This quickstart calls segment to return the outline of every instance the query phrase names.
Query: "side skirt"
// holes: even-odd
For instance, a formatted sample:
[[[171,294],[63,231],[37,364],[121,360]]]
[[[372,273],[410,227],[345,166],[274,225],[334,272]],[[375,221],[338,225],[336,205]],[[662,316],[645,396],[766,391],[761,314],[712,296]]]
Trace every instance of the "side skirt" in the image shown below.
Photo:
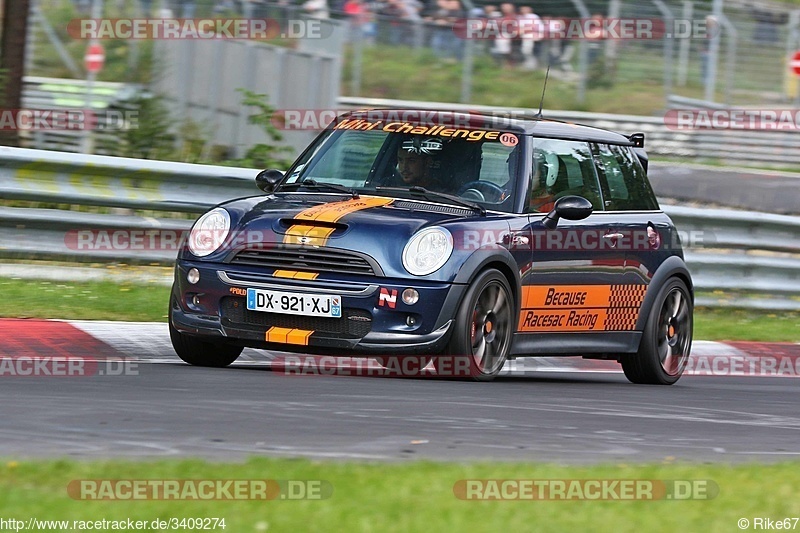
[[[589,357],[610,354],[637,353],[642,335],[641,331],[626,331],[624,332],[609,332],[583,333],[579,332],[565,333],[515,333],[512,343],[511,352],[511,357],[557,355],[584,356]]]

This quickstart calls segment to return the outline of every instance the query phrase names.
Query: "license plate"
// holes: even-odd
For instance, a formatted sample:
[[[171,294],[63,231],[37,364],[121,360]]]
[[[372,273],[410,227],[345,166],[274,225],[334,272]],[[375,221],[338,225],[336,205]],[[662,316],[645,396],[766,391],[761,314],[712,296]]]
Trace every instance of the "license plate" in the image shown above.
[[[261,289],[247,288],[247,309],[254,311],[322,317],[341,318],[341,297],[337,295],[319,295],[266,290]]]

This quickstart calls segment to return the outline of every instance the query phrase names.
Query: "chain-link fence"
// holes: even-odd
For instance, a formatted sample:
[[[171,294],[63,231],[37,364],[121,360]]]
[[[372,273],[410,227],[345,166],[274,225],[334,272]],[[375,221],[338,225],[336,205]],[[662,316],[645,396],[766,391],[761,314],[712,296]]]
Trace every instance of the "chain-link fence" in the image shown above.
[[[798,77],[790,73],[789,58],[800,46],[800,12],[789,5],[765,0],[542,0],[490,5],[474,4],[469,0],[313,0],[293,1],[177,0],[105,0],[106,11],[134,17],[233,17],[268,18],[281,26],[275,40],[293,48],[303,38],[293,34],[293,25],[308,17],[328,17],[346,21],[349,26],[347,59],[342,80],[342,94],[407,99],[437,99],[496,105],[537,105],[545,70],[550,64],[552,85],[548,92],[547,107],[650,114],[666,108],[671,95],[734,105],[790,105],[799,99]],[[51,32],[45,32],[46,23],[36,27],[31,66],[37,75],[48,75],[48,69],[65,74],[68,54],[59,51],[62,60],[51,50],[58,47],[50,34],[64,34],[50,15],[52,7],[67,4],[88,15],[92,0],[36,0],[40,23],[51,19]],[[133,70],[138,43],[130,43],[125,54]],[[71,74],[83,70],[73,54]],[[420,70],[426,74],[423,83],[413,76]],[[587,21],[600,20],[600,32]],[[631,35],[623,29],[632,25],[635,29]]]

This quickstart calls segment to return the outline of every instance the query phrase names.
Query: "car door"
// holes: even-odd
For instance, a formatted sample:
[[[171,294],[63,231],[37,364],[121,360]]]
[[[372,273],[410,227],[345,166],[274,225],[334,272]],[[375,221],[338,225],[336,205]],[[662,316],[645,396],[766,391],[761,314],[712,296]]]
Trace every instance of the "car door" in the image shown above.
[[[660,210],[654,193],[647,180],[644,169],[632,149],[627,146],[603,144],[597,144],[594,148],[606,216],[613,220],[623,237],[620,245],[625,248],[625,284],[648,284],[657,266],[663,261],[666,250],[660,250],[662,241],[666,242],[671,240],[669,220]]]
[[[551,139],[533,139],[533,169],[530,186],[529,221],[531,232],[531,266],[523,280],[523,298],[518,330],[521,337],[518,348],[521,353],[572,353],[587,342],[574,334],[602,333],[627,328],[628,321],[620,321],[620,312],[616,307],[624,292],[625,252],[615,236],[619,233],[618,221],[604,212],[603,200],[592,150],[588,142]],[[561,219],[555,229],[546,229],[541,222],[556,200],[569,195],[583,196],[592,203],[594,211],[588,218],[575,221]]]

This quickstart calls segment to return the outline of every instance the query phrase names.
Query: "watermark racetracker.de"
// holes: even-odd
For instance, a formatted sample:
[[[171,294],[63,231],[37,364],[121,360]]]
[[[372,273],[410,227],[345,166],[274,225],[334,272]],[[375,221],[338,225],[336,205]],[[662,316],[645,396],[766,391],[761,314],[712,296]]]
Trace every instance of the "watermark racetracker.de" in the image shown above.
[[[294,19],[282,22],[275,19],[264,18],[97,18],[71,19],[67,26],[67,33],[74,39],[87,40],[244,40],[301,39],[323,39],[331,36],[332,28],[318,19]]]
[[[235,500],[319,500],[332,498],[333,486],[329,481],[316,479],[79,479],[68,482],[67,495],[74,500],[95,501],[168,500],[172,501],[181,500],[205,501],[214,500],[230,501]]]
[[[56,356],[0,355],[0,379],[10,377],[64,377],[69,378],[103,376],[134,376],[139,375],[138,362],[121,357],[106,357],[100,358],[80,356]]]
[[[609,501],[702,500],[714,499],[720,492],[718,484],[711,480],[666,480],[644,479],[464,479],[456,482],[453,487],[454,496],[460,500],[477,501],[527,500],[536,501],[573,501],[582,500],[595,501],[600,500]]]

